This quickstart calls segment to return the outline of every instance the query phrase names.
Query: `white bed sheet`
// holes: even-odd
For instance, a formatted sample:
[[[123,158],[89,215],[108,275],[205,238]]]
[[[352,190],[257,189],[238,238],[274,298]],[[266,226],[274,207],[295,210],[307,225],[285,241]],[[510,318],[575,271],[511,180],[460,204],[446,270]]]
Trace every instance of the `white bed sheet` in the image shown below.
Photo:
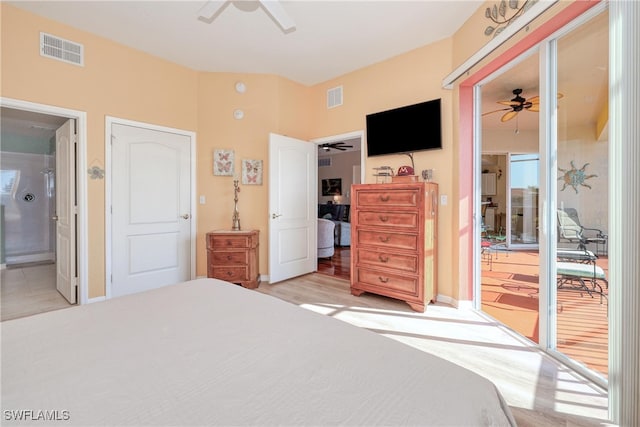
[[[430,425],[464,426],[515,425],[507,405],[491,382],[461,367],[372,332],[250,290],[215,279],[201,279],[108,301],[2,322],[2,425],[28,425],[14,420],[16,416],[69,418],[48,423],[33,421],[35,425],[289,425]]]

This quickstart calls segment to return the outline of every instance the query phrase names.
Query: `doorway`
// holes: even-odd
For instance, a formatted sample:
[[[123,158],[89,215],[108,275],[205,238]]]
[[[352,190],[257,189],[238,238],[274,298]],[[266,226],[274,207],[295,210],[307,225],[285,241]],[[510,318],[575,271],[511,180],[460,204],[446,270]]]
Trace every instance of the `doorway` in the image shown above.
[[[350,281],[351,266],[351,185],[363,182],[362,170],[363,158],[363,132],[360,131],[313,140],[318,146],[318,218],[330,219],[334,224],[334,253],[329,257],[318,258],[317,269],[318,273]],[[339,183],[339,187],[327,186],[326,183]],[[336,191],[326,191],[328,187]]]
[[[84,217],[84,176],[76,177],[75,169],[84,164],[83,160],[85,135],[85,113],[62,108],[3,98],[1,110],[2,124],[2,199],[0,253],[2,268],[2,320],[10,319],[68,307],[74,303],[87,303],[85,258],[76,256],[76,247],[83,247],[86,238]],[[77,143],[71,151],[73,163],[61,163],[59,158],[69,151],[69,140],[63,147],[56,135],[65,123],[80,131],[73,139]],[[72,241],[60,238],[59,214],[61,210],[74,213],[69,219],[73,225],[74,233]],[[66,198],[71,187],[74,198]]]

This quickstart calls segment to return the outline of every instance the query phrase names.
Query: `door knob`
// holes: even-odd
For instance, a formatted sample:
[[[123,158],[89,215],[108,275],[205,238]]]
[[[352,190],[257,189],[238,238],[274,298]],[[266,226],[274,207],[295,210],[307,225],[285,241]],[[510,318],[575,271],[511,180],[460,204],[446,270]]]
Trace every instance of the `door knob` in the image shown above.
[[[183,219],[189,219],[190,217],[190,215],[189,214],[185,214],[181,216]]]
[[[282,216],[282,214],[277,214],[273,213],[272,215],[272,219],[276,219],[278,217]]]
[[[58,221],[59,217],[56,215],[55,214],[52,218],[52,220],[57,221]]]

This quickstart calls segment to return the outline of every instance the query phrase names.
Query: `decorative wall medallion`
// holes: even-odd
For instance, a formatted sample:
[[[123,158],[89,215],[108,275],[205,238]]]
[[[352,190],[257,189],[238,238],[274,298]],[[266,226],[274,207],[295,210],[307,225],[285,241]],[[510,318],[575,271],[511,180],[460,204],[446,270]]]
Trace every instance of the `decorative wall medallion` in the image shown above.
[[[535,4],[539,0],[525,0],[523,3],[518,0],[502,0],[498,3],[493,5],[493,7],[487,7],[485,11],[485,17],[491,21],[490,25],[486,27],[484,32],[485,36],[491,36],[495,37],[499,34],[510,24]],[[506,16],[511,15],[510,18]]]
[[[558,180],[564,182],[563,186],[560,191],[564,191],[567,186],[573,187],[574,191],[578,194],[578,186],[582,186],[586,187],[590,189],[593,188],[589,185],[584,183],[585,180],[599,176],[595,174],[586,175],[585,170],[589,163],[585,163],[583,167],[579,169],[576,168],[573,161],[570,162],[571,168],[567,169],[558,168],[559,172],[563,172],[563,176],[559,177]]]
[[[214,154],[213,167],[214,175],[223,176],[234,176],[234,150],[215,149]]]
[[[262,185],[263,165],[262,160],[258,160],[242,159],[242,184],[249,185]]]
[[[104,177],[105,171],[99,167],[98,166],[94,166],[88,169],[89,178],[92,179],[103,179]]]

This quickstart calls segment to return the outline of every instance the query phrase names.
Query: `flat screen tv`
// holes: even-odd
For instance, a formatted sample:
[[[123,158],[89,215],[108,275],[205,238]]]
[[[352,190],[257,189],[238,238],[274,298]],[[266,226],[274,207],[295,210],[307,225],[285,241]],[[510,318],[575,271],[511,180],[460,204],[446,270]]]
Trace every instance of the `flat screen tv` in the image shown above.
[[[366,130],[367,152],[368,156],[376,156],[392,154],[409,153],[426,150],[442,149],[441,122],[441,99],[436,99],[420,103],[401,107],[385,111],[370,114],[366,116]]]

